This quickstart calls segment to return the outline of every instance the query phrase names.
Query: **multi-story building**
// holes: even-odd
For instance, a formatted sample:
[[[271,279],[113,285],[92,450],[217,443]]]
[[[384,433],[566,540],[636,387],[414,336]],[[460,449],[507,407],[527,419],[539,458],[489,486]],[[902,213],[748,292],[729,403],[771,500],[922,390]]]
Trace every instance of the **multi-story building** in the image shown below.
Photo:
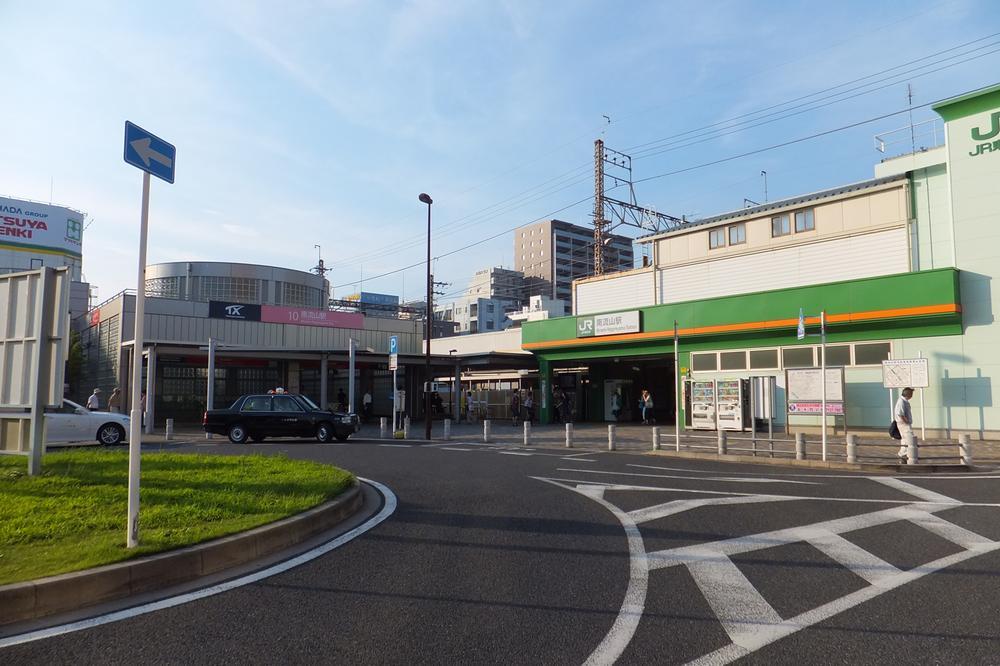
[[[934,105],[944,122],[945,144],[880,162],[872,179],[707,218],[639,240],[652,248],[651,266],[579,281],[574,285],[574,316],[523,324],[523,347],[538,355],[543,419],[549,416],[549,393],[557,383],[574,396],[577,413],[598,420],[609,417],[613,396],[625,396],[628,406],[641,388],[652,389],[660,422],[672,422],[678,394],[682,420],[699,411],[684,400],[700,400],[720,428],[724,396],[733,416],[748,424],[751,406],[734,404],[740,388],[765,377],[775,388],[766,399],[755,389],[754,419],[767,416],[790,429],[819,431],[822,421],[818,386],[827,386],[836,394],[824,420],[839,430],[873,429],[884,434],[891,417],[891,387],[900,376],[919,390],[913,405],[918,434],[952,437],[962,432],[985,438],[1000,438],[1000,352],[999,291],[994,285],[1000,275],[1000,85]],[[791,378],[814,378],[822,364],[833,373],[813,384],[790,386]],[[818,336],[821,312],[826,323],[825,347]],[[803,312],[804,337],[796,333]]]
[[[0,197],[0,274],[32,270],[44,267],[68,267],[70,277],[70,314],[74,317],[86,311],[89,305],[89,284],[83,281],[82,270],[82,240],[85,214],[70,208],[25,200]]]
[[[526,225],[515,230],[514,243],[514,268],[524,274],[525,284],[523,300],[527,301],[531,296],[540,295],[565,301],[568,305],[571,301],[573,280],[594,275],[593,229],[553,219]],[[608,233],[604,250],[605,272],[610,273],[632,269],[634,258],[631,238]]]
[[[524,290],[524,275],[519,271],[498,267],[490,267],[476,272],[462,296],[450,303],[435,306],[435,319],[456,322],[456,331],[460,334],[465,334],[503,330],[512,324],[507,315],[512,312],[520,311],[522,295]]]

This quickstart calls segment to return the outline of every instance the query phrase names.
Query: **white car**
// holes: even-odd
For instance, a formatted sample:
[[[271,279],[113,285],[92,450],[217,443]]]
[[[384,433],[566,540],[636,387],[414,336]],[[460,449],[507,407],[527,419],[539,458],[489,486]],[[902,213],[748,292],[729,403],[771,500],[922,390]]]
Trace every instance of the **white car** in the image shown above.
[[[46,441],[47,445],[59,445],[71,443],[80,443],[89,444],[95,441],[99,444],[110,446],[120,444],[126,441],[130,427],[130,416],[102,411],[91,411],[71,401],[64,399],[62,407],[46,410],[45,415]]]

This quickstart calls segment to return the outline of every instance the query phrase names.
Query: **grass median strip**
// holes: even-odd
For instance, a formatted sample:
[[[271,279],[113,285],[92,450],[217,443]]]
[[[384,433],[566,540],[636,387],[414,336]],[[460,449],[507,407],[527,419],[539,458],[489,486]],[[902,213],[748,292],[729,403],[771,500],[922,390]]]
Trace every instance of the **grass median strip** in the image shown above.
[[[220,456],[189,454],[147,453],[142,454],[140,532],[141,546],[130,550],[124,546],[127,509],[127,450],[73,450],[44,455],[42,476],[27,477],[25,457],[0,455],[0,585],[79,570],[190,545],[245,530],[296,514],[340,495],[352,485],[354,475],[336,467],[278,456]]]

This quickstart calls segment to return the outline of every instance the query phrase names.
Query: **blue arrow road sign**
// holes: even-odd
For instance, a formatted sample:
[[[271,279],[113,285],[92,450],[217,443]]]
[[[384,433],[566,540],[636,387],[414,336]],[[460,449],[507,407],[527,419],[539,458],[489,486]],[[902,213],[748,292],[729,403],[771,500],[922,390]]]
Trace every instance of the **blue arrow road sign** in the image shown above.
[[[176,152],[175,147],[127,120],[125,126],[124,161],[169,183],[174,183]]]
[[[398,340],[397,336],[390,336],[389,353],[392,354],[398,354]]]

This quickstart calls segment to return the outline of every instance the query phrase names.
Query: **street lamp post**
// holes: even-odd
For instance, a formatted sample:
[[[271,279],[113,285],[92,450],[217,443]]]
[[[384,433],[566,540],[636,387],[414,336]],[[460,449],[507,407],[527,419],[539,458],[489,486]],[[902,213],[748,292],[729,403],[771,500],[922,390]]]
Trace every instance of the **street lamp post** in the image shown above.
[[[427,241],[426,290],[425,333],[425,376],[424,397],[425,419],[425,440],[431,440],[431,401],[430,397],[431,379],[431,352],[430,343],[432,335],[432,322],[433,318],[432,299],[431,254],[431,206],[433,202],[432,198],[426,193],[422,193],[418,196],[420,202],[427,204]]]

